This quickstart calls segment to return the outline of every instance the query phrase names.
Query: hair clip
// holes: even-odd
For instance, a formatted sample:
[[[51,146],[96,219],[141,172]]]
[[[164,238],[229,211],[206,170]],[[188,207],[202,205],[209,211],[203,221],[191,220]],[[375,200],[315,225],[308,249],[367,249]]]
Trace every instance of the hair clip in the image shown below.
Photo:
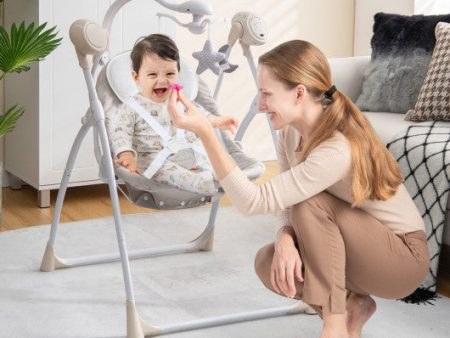
[[[179,90],[183,89],[183,86],[179,84],[175,83],[171,83],[173,84],[169,84],[169,88],[174,89],[177,91],[181,91]]]
[[[328,90],[324,92],[324,94],[327,99],[331,99],[333,94],[335,93],[337,89],[336,88],[333,84]]]

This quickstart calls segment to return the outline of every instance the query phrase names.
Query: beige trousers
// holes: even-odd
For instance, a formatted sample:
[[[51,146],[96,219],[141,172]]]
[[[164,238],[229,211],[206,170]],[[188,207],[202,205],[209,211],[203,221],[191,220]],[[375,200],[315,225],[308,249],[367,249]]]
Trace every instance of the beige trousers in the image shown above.
[[[373,295],[384,298],[396,299],[406,296],[413,292],[425,278],[429,266],[428,247],[424,232],[418,231],[402,234],[396,234],[367,213],[325,192],[323,192],[291,208],[291,224],[294,229],[303,266],[304,283],[296,282],[297,292],[295,298],[300,299],[317,309],[325,316],[331,313],[345,313],[347,292],[353,292],[364,295]],[[270,281],[270,272],[274,251],[274,243],[260,249],[255,260],[255,270],[265,286],[275,292]]]

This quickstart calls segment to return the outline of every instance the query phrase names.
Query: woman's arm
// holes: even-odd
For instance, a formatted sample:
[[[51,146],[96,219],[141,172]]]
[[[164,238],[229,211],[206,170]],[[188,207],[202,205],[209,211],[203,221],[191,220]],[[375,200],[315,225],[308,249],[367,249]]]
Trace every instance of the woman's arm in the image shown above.
[[[290,169],[290,164],[287,156],[285,144],[285,132],[282,131],[278,133],[278,141],[276,145],[277,157],[279,168],[280,174]],[[278,212],[277,216],[278,220],[276,226],[276,233],[278,236],[278,232],[282,227],[291,225],[289,218],[290,210],[290,206]]]
[[[179,99],[187,109],[184,114],[177,109],[177,93],[171,93],[168,110],[176,127],[183,128],[195,132],[202,141],[221,185],[234,204],[243,214],[274,213],[305,200],[325,190],[348,175],[351,169],[351,154],[350,149],[344,137],[340,137],[324,142],[312,151],[305,161],[274,177],[266,183],[257,185],[250,181],[244,173],[240,170],[216,138],[210,125],[205,116],[198,111],[193,105],[179,93]]]
[[[198,135],[202,142],[207,153],[211,163],[216,173],[216,175],[219,181],[225,177],[236,167],[236,163],[234,161],[219,141],[214,132],[211,126],[203,132],[198,134]]]

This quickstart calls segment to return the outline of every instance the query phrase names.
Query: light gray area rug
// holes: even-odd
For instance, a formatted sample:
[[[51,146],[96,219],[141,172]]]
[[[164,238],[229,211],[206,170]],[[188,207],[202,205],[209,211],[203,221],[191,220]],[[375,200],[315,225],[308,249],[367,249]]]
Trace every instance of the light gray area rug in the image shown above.
[[[125,294],[120,263],[114,263],[60,270],[50,273],[38,272],[39,266],[49,233],[49,226],[40,226],[0,233],[0,337],[43,337],[47,338],[86,337],[125,337]],[[214,251],[136,260],[131,262],[137,307],[142,317],[151,325],[163,325],[181,321],[288,304],[293,302],[273,294],[262,286],[253,271],[253,259],[258,248],[273,240],[275,218],[271,216],[242,217],[233,207],[220,209],[216,223],[215,246]],[[450,337],[450,299],[442,298],[433,306],[419,306],[377,299],[378,311],[367,325],[363,338],[383,337]],[[209,208],[199,208],[148,215],[123,216],[128,249],[137,249],[158,245],[179,243],[192,240],[201,232],[208,219]],[[320,337],[321,321],[317,316],[296,315],[291,316],[243,323],[170,335],[170,337],[215,338],[252,337],[265,338],[285,338]],[[110,252],[117,250],[114,228],[112,217],[95,220],[62,224],[58,232],[56,247],[57,255],[64,257]]]

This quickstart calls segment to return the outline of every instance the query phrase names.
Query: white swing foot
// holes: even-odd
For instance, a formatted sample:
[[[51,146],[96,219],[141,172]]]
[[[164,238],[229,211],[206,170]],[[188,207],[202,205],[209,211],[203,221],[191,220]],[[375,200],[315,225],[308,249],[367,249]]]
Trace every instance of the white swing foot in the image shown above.
[[[127,338],[144,338],[150,336],[156,336],[161,334],[162,330],[156,327],[153,327],[147,324],[142,320],[137,312],[134,301],[127,300],[126,304],[127,312]]]
[[[199,247],[200,251],[211,251],[213,250],[214,238],[214,229],[209,235],[207,239],[203,242],[201,246]]]
[[[310,306],[302,301],[299,300],[295,305],[296,305],[293,309],[288,312],[289,315],[295,314],[306,313],[304,314],[314,315],[318,313]]]
[[[206,251],[211,251],[213,250],[214,238],[214,229],[213,229],[206,239],[202,239],[204,240],[200,243],[196,244],[194,248],[191,250],[189,250],[189,252]],[[190,242],[190,243],[194,243],[199,242],[203,234],[198,237]]]
[[[51,272],[59,268],[65,268],[71,266],[67,264],[61,259],[55,255],[53,246],[49,243],[47,243],[43,258],[41,263],[40,270],[44,272]]]

